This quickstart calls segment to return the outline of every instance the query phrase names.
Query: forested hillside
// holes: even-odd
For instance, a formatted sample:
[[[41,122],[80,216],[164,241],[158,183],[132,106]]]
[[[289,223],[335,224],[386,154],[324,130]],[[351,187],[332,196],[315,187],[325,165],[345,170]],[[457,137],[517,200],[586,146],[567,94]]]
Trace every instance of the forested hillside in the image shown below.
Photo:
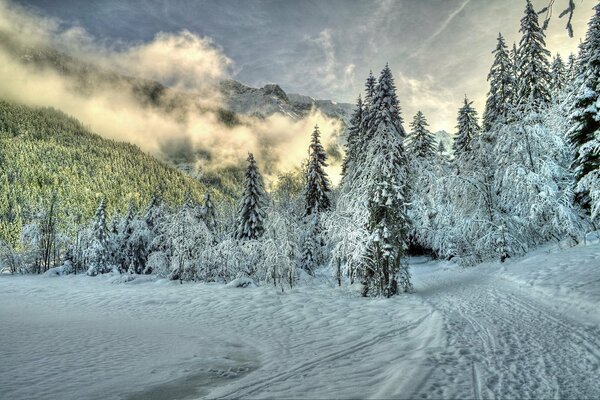
[[[158,192],[169,203],[181,204],[188,193],[199,200],[206,189],[199,182],[144,153],[137,147],[130,144],[104,139],[88,130],[78,121],[59,111],[49,108],[32,108],[4,101],[0,101],[0,210],[0,239],[17,246],[23,226],[45,212],[55,194],[57,218],[63,231],[73,233],[75,227],[89,220],[93,215],[101,198],[106,200],[109,216],[115,211],[124,212],[130,203],[137,207],[146,207],[153,193]]]

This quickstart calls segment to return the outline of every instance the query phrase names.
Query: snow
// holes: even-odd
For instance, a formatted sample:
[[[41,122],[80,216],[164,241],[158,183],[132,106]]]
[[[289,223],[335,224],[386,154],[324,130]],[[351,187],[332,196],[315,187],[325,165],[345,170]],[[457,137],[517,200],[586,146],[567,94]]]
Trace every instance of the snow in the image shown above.
[[[222,284],[180,283],[146,276],[123,279],[113,273],[97,277],[65,276],[52,279],[41,276],[0,276],[0,398],[13,399],[59,398],[64,399],[154,399],[216,397],[235,398],[365,398],[598,398],[600,394],[600,322],[594,306],[600,298],[600,244],[596,241],[564,250],[555,245],[540,248],[522,258],[465,268],[452,263],[417,258],[410,260],[416,293],[387,299],[358,297],[357,288],[336,287],[324,276],[291,290],[266,286],[229,290]]]

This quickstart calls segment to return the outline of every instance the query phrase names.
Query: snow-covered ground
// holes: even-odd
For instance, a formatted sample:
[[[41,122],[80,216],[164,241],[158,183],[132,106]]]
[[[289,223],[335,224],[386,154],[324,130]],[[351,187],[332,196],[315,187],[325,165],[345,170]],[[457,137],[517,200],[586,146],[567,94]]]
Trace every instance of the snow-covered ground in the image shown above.
[[[548,247],[536,250],[524,258],[465,269],[450,263],[414,259],[411,268],[417,293],[388,299],[363,299],[350,289],[333,287],[325,281],[281,293],[270,287],[237,289],[214,285],[155,281],[145,278],[122,284],[116,277],[67,276],[54,278],[34,276],[0,276],[0,399],[155,399],[215,397],[398,398],[600,398],[600,312],[595,308],[600,300],[600,244],[594,243],[565,250]]]

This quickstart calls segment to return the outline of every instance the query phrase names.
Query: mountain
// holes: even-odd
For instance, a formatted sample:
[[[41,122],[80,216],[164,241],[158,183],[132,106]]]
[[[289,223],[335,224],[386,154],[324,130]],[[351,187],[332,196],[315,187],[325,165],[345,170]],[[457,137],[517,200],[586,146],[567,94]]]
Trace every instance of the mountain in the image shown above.
[[[57,213],[65,231],[73,234],[76,224],[87,221],[92,217],[100,199],[106,199],[108,213],[124,212],[130,203],[142,210],[148,204],[152,194],[158,191],[168,203],[180,204],[189,195],[199,201],[206,190],[205,185],[170,166],[143,152],[136,146],[103,138],[89,131],[78,121],[59,111],[49,108],[34,108],[0,100],[0,239],[15,245],[23,226],[48,209],[51,198],[56,195]],[[217,191],[214,198],[222,199],[223,195]]]
[[[349,121],[354,105],[347,103],[339,103],[329,100],[316,100],[310,97],[297,94],[287,94],[278,84],[268,84],[261,88],[250,87],[234,80],[225,80],[220,83],[220,89],[227,109],[235,113],[263,117],[267,117],[277,113],[285,115],[296,120],[303,118],[313,110],[318,110],[328,117],[342,120],[345,124]]]

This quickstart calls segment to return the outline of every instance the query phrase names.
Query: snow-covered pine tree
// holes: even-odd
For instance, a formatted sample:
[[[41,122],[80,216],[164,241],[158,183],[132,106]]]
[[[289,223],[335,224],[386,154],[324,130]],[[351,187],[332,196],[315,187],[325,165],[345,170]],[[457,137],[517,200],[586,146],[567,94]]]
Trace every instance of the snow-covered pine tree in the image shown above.
[[[406,211],[408,187],[407,158],[403,145],[403,141],[406,135],[402,125],[402,121],[392,73],[387,63],[380,75],[373,100],[373,119],[370,127],[372,140],[369,144],[366,166],[366,180],[369,186],[368,227],[369,236],[366,255],[362,273],[363,289],[363,296],[378,295],[389,297],[398,293],[412,290],[408,268],[404,260],[408,243],[408,233],[409,225]]]
[[[519,82],[519,59],[518,50],[516,42],[513,42],[513,45],[511,49],[509,54],[512,66],[513,88],[512,102],[511,106],[516,107],[518,106],[518,92],[520,83]]]
[[[567,75],[567,71],[565,66],[560,55],[558,52],[552,62],[550,76],[550,85],[553,95],[556,96],[562,92],[565,88],[568,80]]]
[[[457,121],[458,121],[458,125],[456,126],[458,130],[453,143],[453,149],[455,157],[457,158],[471,150],[471,142],[476,136],[480,129],[477,122],[477,115],[476,111],[472,106],[472,102],[465,96],[464,102],[463,106],[459,109]]]
[[[209,192],[206,192],[203,203],[201,211],[202,218],[209,229],[213,234],[216,232],[217,224],[217,218],[213,203]]]
[[[245,175],[244,191],[242,200],[238,210],[238,225],[236,233],[236,238],[240,240],[254,240],[260,238],[264,232],[264,221],[266,217],[265,209],[266,203],[266,194],[263,187],[263,181],[252,153],[249,153],[247,160],[248,164]]]
[[[163,214],[164,210],[162,208],[162,200],[159,194],[155,192],[153,193],[149,204],[145,213],[144,218],[149,228],[153,231],[155,231],[155,229],[160,222],[160,219],[164,216]]]
[[[576,179],[578,183],[577,188],[579,202],[586,208],[590,208],[594,216],[600,212],[600,113],[598,106],[600,99],[600,3],[595,6],[595,14],[590,20],[587,35],[582,47],[582,56],[579,60],[579,73],[576,79],[576,89],[573,110],[570,116],[571,128],[568,133],[568,138],[576,153],[574,164]]]
[[[445,145],[444,145],[443,141],[440,140],[437,146],[437,153],[440,158],[445,157],[446,157],[446,154],[447,150]]]
[[[365,84],[365,92],[364,99],[362,102],[362,111],[360,128],[357,130],[361,133],[356,136],[355,145],[353,151],[356,155],[354,162],[355,167],[351,179],[356,180],[361,175],[362,171],[361,165],[364,165],[368,144],[371,140],[369,127],[373,116],[373,98],[377,81],[371,70]]]
[[[422,112],[418,111],[410,125],[412,130],[409,135],[409,140],[407,147],[408,152],[414,156],[420,158],[431,158],[435,153],[435,138],[431,132],[427,128],[428,124],[426,119]]]
[[[319,265],[321,260],[321,230],[319,218],[319,213],[313,213],[312,215],[305,217],[304,230],[302,234],[300,267],[312,276],[314,272]]]
[[[311,137],[311,143],[309,147],[309,158],[306,177],[305,200],[305,211],[304,216],[307,229],[303,241],[301,266],[307,271],[312,274],[321,260],[321,250],[322,240],[321,236],[320,215],[323,211],[329,210],[330,206],[329,193],[331,189],[329,180],[324,168],[327,166],[326,161],[327,156],[325,151],[320,142],[320,132],[316,125]]]
[[[118,233],[116,243],[117,254],[116,255],[116,263],[121,273],[128,272],[130,261],[130,256],[127,252],[128,243],[132,233],[132,224],[134,217],[134,211],[133,204],[130,204],[128,208],[127,212],[120,222],[118,229]]]
[[[567,80],[572,80],[576,78],[577,74],[577,63],[576,56],[572,53],[569,54],[566,70]]]
[[[501,32],[497,39],[497,46],[493,52],[494,56],[494,61],[488,75],[487,79],[490,84],[490,87],[483,116],[483,129],[488,132],[494,124],[505,122],[509,114],[513,99],[514,87],[514,67],[512,62],[503,37]]]
[[[349,181],[352,181],[353,168],[356,164],[358,149],[361,140],[362,132],[363,115],[364,109],[361,96],[359,95],[355,108],[349,122],[349,125],[346,131],[346,136],[345,155],[342,167],[342,186],[350,185]]]
[[[309,160],[307,170],[305,196],[306,203],[305,216],[308,216],[314,213],[318,213],[330,209],[330,202],[328,194],[331,191],[329,179],[324,169],[327,165],[326,161],[327,157],[326,153],[320,141],[320,133],[317,125],[315,127],[311,137],[311,142],[309,148]]]
[[[525,15],[521,20],[521,26],[519,31],[523,34],[519,44],[518,55],[518,101],[521,106],[529,102],[536,109],[546,105],[551,101],[550,90],[550,77],[548,56],[550,56],[550,52],[546,49],[545,38],[545,33],[539,25],[538,16],[530,0],[526,1]]]
[[[102,199],[99,204],[94,217],[92,227],[92,239],[87,250],[87,254],[89,262],[89,266],[87,274],[91,276],[95,276],[102,273],[106,273],[112,271],[112,266],[110,265],[109,254],[110,249],[109,246],[108,234],[106,222],[106,204],[104,199]]]

